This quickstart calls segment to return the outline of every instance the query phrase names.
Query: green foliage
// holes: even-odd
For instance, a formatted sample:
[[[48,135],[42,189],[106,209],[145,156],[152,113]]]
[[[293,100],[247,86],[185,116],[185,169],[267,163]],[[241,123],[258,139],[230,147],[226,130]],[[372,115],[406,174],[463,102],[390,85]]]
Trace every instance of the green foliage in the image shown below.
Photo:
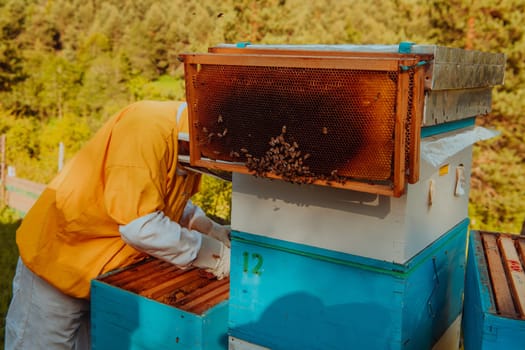
[[[111,115],[130,102],[142,99],[184,99],[183,65],[176,57],[183,52],[205,52],[207,48],[223,42],[232,43],[240,41],[268,44],[395,44],[404,41],[470,48],[482,51],[502,52],[507,55],[506,84],[495,89],[493,96],[493,113],[482,118],[483,125],[501,130],[503,134],[494,142],[483,142],[475,147],[470,210],[472,226],[518,232],[525,208],[518,197],[525,185],[523,173],[525,123],[521,117],[525,107],[525,2],[518,0],[482,0],[474,2],[463,0],[371,0],[366,2],[354,0],[204,0],[198,1],[174,0],[170,2],[125,0],[2,0],[0,6],[0,130],[8,134],[8,161],[17,168],[17,175],[47,183],[56,171],[58,141],[66,143],[66,160]],[[197,199],[210,210],[222,206],[214,204],[211,192]],[[228,187],[205,183],[204,191],[231,191]],[[221,211],[221,216],[228,217],[227,211]]]
[[[201,207],[210,217],[219,219],[220,222],[226,223],[230,223],[231,219],[231,210],[230,206],[231,200],[231,182],[226,181],[210,176],[204,175],[202,179],[201,189],[192,199],[193,202]]]
[[[20,222],[20,218],[11,210],[5,207],[0,209],[0,348],[3,348],[4,343],[5,325],[5,318],[11,297],[12,291],[12,281],[14,274],[18,257],[18,250],[15,241],[15,234]]]

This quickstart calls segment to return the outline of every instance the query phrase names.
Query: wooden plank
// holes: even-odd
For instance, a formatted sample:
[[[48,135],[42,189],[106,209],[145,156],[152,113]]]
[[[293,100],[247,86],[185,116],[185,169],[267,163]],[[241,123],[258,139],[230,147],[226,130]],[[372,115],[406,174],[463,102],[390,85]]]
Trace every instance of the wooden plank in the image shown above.
[[[34,204],[37,199],[29,197],[23,193],[13,192],[8,190],[6,193],[6,204],[10,207],[14,209],[23,213],[27,213]]]
[[[488,233],[482,233],[482,238],[485,252],[487,259],[487,263],[492,284],[492,286],[496,303],[496,307],[499,313],[505,316],[516,317],[517,313],[515,309],[510,290],[507,281],[504,268],[498,248],[497,237],[496,235]]]
[[[226,300],[229,299],[229,289],[227,290],[223,290],[222,293],[221,293],[205,302],[187,311],[200,315],[204,313],[206,311],[210,309],[221,302]]]
[[[393,191],[392,187],[390,185],[386,185],[349,180],[342,183],[333,181],[319,180],[315,180],[311,184],[326,186],[330,187],[347,189],[376,194],[388,196],[396,196]],[[195,158],[192,162],[192,165],[200,167],[215,169],[230,172],[235,172],[243,174],[253,175],[253,172],[247,169],[245,165],[233,163],[218,162],[204,158],[198,158],[199,154],[194,154]],[[272,179],[281,179],[283,178],[268,172],[264,177]],[[397,195],[398,198],[401,195]]]
[[[200,54],[181,54],[185,64],[224,65],[255,66],[270,67],[284,67],[301,68],[324,69],[344,69],[374,71],[390,71],[397,72],[399,69],[399,60],[391,58],[380,58],[374,57],[374,59],[363,57],[325,56],[283,55],[253,54],[211,54],[204,53]],[[419,61],[415,59],[405,61],[407,65],[414,65]]]
[[[129,266],[121,271],[111,273],[106,276],[99,278],[99,280],[109,284],[114,284],[125,283],[130,280],[137,279],[135,277],[149,274],[154,267],[168,263],[161,260],[154,259],[149,261],[143,262],[133,266]]]
[[[228,292],[229,293],[229,284],[224,284],[215,289],[188,302],[183,307],[188,311],[197,313],[195,309],[204,307],[206,309],[216,304],[217,300],[215,298],[223,295]]]
[[[183,270],[179,268],[174,267],[174,268],[165,273],[162,271],[153,271],[150,277],[152,278],[136,280],[125,285],[122,288],[133,292],[139,294],[141,294],[155,288],[159,285],[178,279],[187,274],[190,270]]]
[[[2,205],[6,204],[6,177],[7,179],[6,172],[7,168],[6,159],[6,134],[2,134],[0,137],[0,204]]]
[[[425,70],[415,68],[413,85],[414,83],[412,94],[412,105],[410,125],[410,143],[408,146],[408,183],[414,184],[419,180],[420,172],[420,151],[421,131],[421,127],[424,111],[424,104],[425,94],[424,90],[425,74]]]
[[[202,296],[223,285],[229,285],[229,278],[219,280],[209,280],[209,283],[205,286],[201,288],[196,290],[189,294],[177,300],[176,306],[184,309],[184,305],[193,300]]]
[[[153,287],[146,290],[141,291],[139,294],[149,298],[156,299],[169,292],[173,291],[197,279],[202,278],[199,274],[199,269],[194,269],[186,273],[181,275],[176,278],[171,278],[168,280],[156,285]]]
[[[409,83],[410,76],[407,71],[398,75],[396,119],[395,118],[394,139],[395,144],[394,148],[393,191],[394,196],[399,197],[403,194],[404,190],[406,177],[405,178],[406,164],[405,160],[406,126],[406,119],[408,111]],[[406,65],[411,65],[406,61],[402,61],[401,64]]]
[[[521,317],[525,317],[525,274],[513,239],[507,235],[501,235],[498,240],[507,273],[510,278],[510,284],[516,307]]]
[[[6,179],[6,186],[10,186],[14,187],[22,192],[27,192],[33,194],[36,199],[43,191],[47,185],[38,183],[28,180],[16,177],[8,176]]]

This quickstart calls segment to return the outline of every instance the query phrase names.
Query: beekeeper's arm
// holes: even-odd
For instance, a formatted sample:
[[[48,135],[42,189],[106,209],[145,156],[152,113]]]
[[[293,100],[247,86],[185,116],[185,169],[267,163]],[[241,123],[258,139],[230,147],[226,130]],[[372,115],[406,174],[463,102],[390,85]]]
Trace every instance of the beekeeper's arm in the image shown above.
[[[106,153],[104,202],[109,215],[118,223],[122,239],[134,248],[158,258],[172,263],[180,267],[195,266],[207,269],[220,279],[229,273],[229,248],[221,242],[194,229],[184,228],[164,214],[167,177],[171,166],[175,166],[177,151],[177,133],[165,117],[174,108],[169,103],[161,103],[147,102],[135,104],[127,109],[126,113],[113,129],[111,140]]]
[[[135,248],[157,258],[170,262],[180,267],[194,266],[205,269],[214,274],[219,280],[229,275],[230,265],[230,249],[220,241],[208,235],[202,234],[198,231],[185,228],[171,220],[160,211],[158,211],[136,219],[125,225],[121,225],[119,229],[124,241]]]

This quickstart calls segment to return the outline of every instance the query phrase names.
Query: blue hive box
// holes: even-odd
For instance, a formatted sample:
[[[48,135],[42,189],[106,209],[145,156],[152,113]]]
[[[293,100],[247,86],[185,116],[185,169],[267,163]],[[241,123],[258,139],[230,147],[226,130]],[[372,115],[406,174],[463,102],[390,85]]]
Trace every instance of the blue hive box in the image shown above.
[[[431,349],[453,322],[461,316],[464,284],[466,237],[469,220],[464,220],[430,245],[405,264],[397,264],[241,232],[234,231],[232,241],[232,262],[230,296],[230,336],[243,341],[272,349],[379,349]]]
[[[515,301],[512,300],[512,288],[507,285],[509,273],[502,269],[497,276],[491,276],[491,272],[496,275],[495,265],[501,264],[504,269],[505,258],[498,262],[497,256],[502,246],[492,244],[489,248],[485,236],[494,236],[495,242],[502,235],[511,238],[514,242],[522,242],[515,245],[518,251],[519,246],[525,244],[525,236],[509,235],[488,232],[472,231],[469,238],[467,269],[465,292],[463,325],[464,343],[465,350],[476,350],[525,349],[525,315],[514,309]],[[495,250],[496,260],[488,260],[486,253],[488,249]],[[507,311],[501,310],[505,299],[505,293],[510,303],[506,305]],[[521,256],[521,264],[523,264],[524,256]],[[499,281],[495,286],[492,280]],[[523,266],[521,266],[519,270],[523,271]],[[497,305],[499,300],[501,306]],[[495,299],[498,293],[499,298]]]
[[[135,349],[148,350],[212,350],[227,349],[228,345],[227,327],[228,319],[228,300],[229,280],[209,280],[196,269],[181,270],[167,263],[154,260],[102,276],[92,281],[91,290],[91,327],[92,349],[125,350]]]

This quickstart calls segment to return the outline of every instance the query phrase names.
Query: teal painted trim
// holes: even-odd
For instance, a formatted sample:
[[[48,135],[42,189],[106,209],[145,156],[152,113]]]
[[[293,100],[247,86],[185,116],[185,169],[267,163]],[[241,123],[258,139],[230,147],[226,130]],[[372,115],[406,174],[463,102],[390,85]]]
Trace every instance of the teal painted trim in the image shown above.
[[[237,48],[245,48],[249,45],[251,45],[251,42],[238,42],[236,45]]]
[[[233,230],[232,233],[232,239],[240,242],[297,255],[308,257],[314,259],[333,263],[341,265],[354,267],[373,272],[404,279],[411,275],[421,265],[429,259],[451,241],[467,231],[470,219],[466,218],[450,230],[449,234],[445,234],[431,245],[432,249],[428,250],[424,250],[404,264],[400,264],[339,252],[292,242],[275,239],[271,238]]]
[[[412,46],[415,44],[412,42],[401,42],[399,45],[398,49],[398,53],[404,54],[408,54],[411,53]]]
[[[11,185],[6,185],[6,190],[8,191],[22,194],[32,198],[38,199],[40,195],[36,193],[23,190],[18,188]]]
[[[465,128],[470,127],[475,125],[475,117],[470,117],[472,118],[468,118],[446,123],[421,128],[421,137],[423,138],[432,136]]]

